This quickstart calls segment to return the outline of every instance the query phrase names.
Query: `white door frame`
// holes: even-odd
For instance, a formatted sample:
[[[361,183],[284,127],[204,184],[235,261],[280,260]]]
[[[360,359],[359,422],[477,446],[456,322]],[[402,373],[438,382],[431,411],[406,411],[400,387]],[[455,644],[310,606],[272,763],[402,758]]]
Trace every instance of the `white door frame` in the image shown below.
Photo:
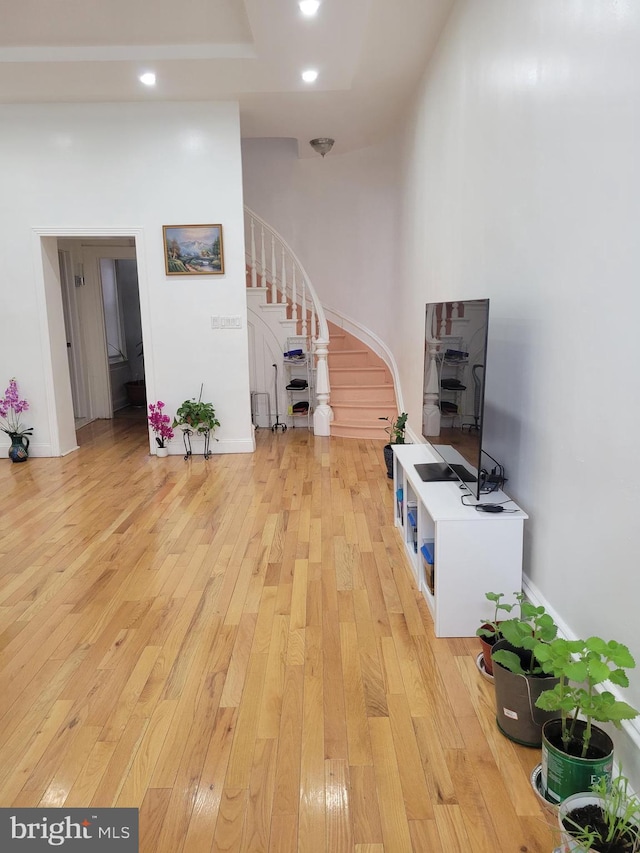
[[[138,274],[142,334],[145,350],[145,367],[148,378],[153,376],[153,350],[151,339],[148,275],[145,260],[145,230],[139,227],[124,226],[96,228],[77,227],[73,228],[45,227],[32,229],[34,270],[42,348],[41,352],[49,429],[49,452],[43,455],[63,456],[77,448],[67,349],[57,244],[57,239],[79,239],[93,237],[134,237]],[[148,399],[154,399],[153,383],[147,380]]]

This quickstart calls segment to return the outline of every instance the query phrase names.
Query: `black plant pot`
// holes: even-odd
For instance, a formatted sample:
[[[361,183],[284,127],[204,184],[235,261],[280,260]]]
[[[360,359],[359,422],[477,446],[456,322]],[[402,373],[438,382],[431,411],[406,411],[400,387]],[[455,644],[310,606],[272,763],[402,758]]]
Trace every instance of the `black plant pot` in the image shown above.
[[[146,384],[144,379],[140,380],[136,380],[125,383],[125,388],[129,405],[139,407],[146,407]]]
[[[388,478],[393,479],[393,452],[391,444],[386,444],[383,448],[384,459],[386,464],[387,470],[387,474]]]

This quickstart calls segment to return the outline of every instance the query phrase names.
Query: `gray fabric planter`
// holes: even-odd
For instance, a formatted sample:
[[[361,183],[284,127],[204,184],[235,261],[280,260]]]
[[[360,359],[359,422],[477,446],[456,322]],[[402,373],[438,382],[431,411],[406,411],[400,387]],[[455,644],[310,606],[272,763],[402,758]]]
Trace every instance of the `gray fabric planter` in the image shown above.
[[[545,677],[516,674],[506,669],[493,659],[493,668],[496,702],[496,721],[499,729],[508,738],[519,744],[532,747],[540,747],[542,743],[542,724],[555,716],[555,712],[545,712],[535,706],[536,700],[543,691],[553,688],[559,679],[551,676]],[[514,647],[505,640],[500,640],[492,648],[492,658],[496,651],[502,649],[517,653],[524,670],[529,667],[531,653]]]

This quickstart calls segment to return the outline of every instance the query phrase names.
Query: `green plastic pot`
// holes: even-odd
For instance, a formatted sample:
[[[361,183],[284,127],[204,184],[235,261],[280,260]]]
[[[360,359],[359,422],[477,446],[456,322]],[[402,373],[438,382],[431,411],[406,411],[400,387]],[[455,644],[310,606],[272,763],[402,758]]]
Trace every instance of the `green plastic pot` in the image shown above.
[[[542,787],[546,799],[552,802],[560,803],[573,794],[589,791],[594,783],[603,777],[611,779],[613,763],[613,740],[601,729],[592,725],[590,749],[593,753],[593,757],[585,758],[565,753],[560,747],[561,720],[557,718],[544,723],[542,730]],[[577,721],[576,726],[576,734],[581,738],[586,725],[583,721]]]

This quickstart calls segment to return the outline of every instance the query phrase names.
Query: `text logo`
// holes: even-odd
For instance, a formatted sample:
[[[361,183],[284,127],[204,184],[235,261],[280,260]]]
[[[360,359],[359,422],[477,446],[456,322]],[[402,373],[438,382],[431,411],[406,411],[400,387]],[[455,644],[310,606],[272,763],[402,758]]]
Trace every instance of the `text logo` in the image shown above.
[[[60,850],[72,853],[138,853],[138,810],[133,808],[66,809],[62,808],[0,808],[0,852],[5,853],[40,853],[44,851]]]

